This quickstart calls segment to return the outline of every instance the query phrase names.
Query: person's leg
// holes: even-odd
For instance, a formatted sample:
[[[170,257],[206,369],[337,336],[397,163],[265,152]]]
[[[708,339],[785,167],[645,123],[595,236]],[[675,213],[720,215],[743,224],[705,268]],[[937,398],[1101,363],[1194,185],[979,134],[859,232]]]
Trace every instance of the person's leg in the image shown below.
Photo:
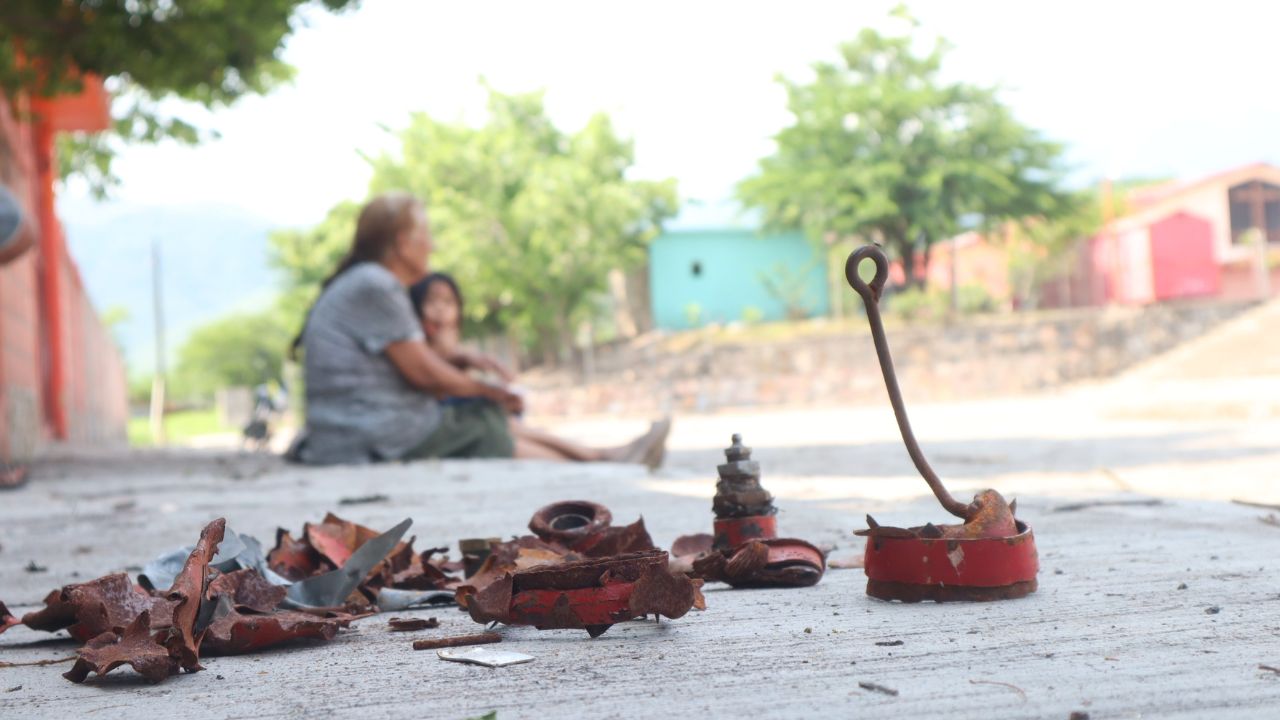
[[[519,450],[521,441],[528,445],[540,446],[555,452],[565,459],[581,462],[606,461],[620,459],[620,449],[593,448],[576,443],[544,431],[527,426],[517,419],[511,418],[509,422],[510,431],[517,442],[517,457],[519,457]]]
[[[538,442],[534,440],[516,435],[515,439],[514,454],[515,459],[530,459],[556,461],[574,461],[575,459],[559,451],[552,447]]]
[[[653,468],[660,466],[665,456],[665,441],[670,429],[670,420],[666,419],[652,424],[647,432],[624,445],[611,448],[595,448],[575,443],[545,431],[532,428],[513,418],[509,423],[511,435],[517,440],[517,448],[522,440],[529,445],[540,446],[560,454],[566,459],[581,462],[632,462],[641,463]]]

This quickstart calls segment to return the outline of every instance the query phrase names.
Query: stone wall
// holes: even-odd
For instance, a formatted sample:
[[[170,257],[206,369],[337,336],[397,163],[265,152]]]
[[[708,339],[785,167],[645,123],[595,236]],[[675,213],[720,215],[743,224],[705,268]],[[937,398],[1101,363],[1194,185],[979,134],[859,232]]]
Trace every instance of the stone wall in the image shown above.
[[[683,333],[603,351],[594,358],[592,379],[570,372],[532,373],[521,379],[530,392],[530,414],[549,416],[620,413],[651,415],[668,412],[707,412],[730,408],[886,403],[885,391],[865,318],[843,323],[813,323],[804,331],[770,339],[768,328]],[[1015,394],[1053,387],[1075,380],[1106,377],[1200,335],[1253,304],[1248,302],[1166,303],[1138,308],[1093,308],[972,318],[952,324],[890,324],[887,331],[900,382],[909,402],[936,401]]]

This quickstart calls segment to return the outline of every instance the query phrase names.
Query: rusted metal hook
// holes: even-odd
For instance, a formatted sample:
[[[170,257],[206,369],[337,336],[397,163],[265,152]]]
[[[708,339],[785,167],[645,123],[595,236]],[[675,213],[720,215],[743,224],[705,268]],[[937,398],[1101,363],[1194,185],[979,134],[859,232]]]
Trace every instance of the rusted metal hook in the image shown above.
[[[926,459],[915,437],[909,422],[890,353],[878,304],[889,272],[888,258],[879,247],[868,245],[857,249],[848,257],[845,270],[846,278],[851,287],[863,298],[875,347],[887,390],[904,443],[915,466],[927,483],[942,506],[953,515],[966,520],[970,517],[972,507],[955,499],[945,487]],[[875,275],[869,283],[863,280],[858,272],[860,264],[867,259],[872,260],[875,266]]]

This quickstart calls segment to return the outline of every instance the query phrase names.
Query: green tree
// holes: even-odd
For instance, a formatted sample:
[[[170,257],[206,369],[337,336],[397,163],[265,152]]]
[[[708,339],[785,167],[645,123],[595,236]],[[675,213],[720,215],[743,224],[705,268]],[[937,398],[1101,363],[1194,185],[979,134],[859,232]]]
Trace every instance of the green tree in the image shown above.
[[[233,386],[251,387],[274,380],[281,381],[283,361],[291,333],[276,312],[231,315],[205,325],[193,331],[180,349],[173,379],[174,398],[208,398],[218,389]]]
[[[598,310],[595,299],[606,290],[609,270],[631,268],[644,260],[648,243],[677,209],[675,180],[643,181],[627,179],[626,172],[633,163],[633,143],[619,136],[606,114],[595,114],[578,132],[566,133],[555,127],[545,112],[541,93],[506,95],[490,89],[487,121],[477,128],[416,113],[399,136],[400,152],[373,157],[372,193],[403,187],[426,200],[437,248],[432,265],[456,275],[467,297],[466,310],[470,323],[507,331],[546,360],[562,359],[572,345],[576,327]]]
[[[194,144],[203,135],[196,126],[161,111],[160,102],[168,97],[186,100],[211,108],[230,104],[244,95],[264,93],[291,76],[291,69],[279,59],[281,45],[296,26],[295,12],[299,6],[315,4],[337,11],[357,5],[360,0],[255,0],[235,3],[222,0],[5,0],[0,5],[0,90],[11,97],[17,90],[48,97],[79,89],[81,73],[92,73],[108,80],[116,94],[113,105],[114,133],[94,136],[70,135],[60,139],[60,169],[64,174],[81,173],[101,195],[115,182],[110,162],[123,142],[154,142],[167,138]]]
[[[273,232],[269,238],[271,262],[282,275],[284,291],[277,303],[283,323],[295,330],[300,330],[308,309],[314,301],[322,283],[334,269],[351,246],[361,204],[354,202],[344,202],[332,208],[320,224],[305,230],[284,230]]]
[[[867,29],[841,48],[841,63],[816,63],[811,83],[781,79],[795,121],[776,136],[776,152],[761,161],[758,174],[741,182],[737,192],[746,205],[762,210],[767,225],[776,228],[799,228],[815,239],[856,237],[882,243],[891,256],[901,260],[909,284],[924,285],[925,270],[915,260],[919,253],[927,266],[930,246],[968,227],[990,226],[1009,218],[1054,216],[1065,211],[1070,199],[1059,190],[1061,147],[1017,122],[992,88],[942,81],[939,74],[948,45],[939,39],[927,53],[916,52],[918,24],[901,7],[893,14],[910,27],[904,34],[890,35]]]

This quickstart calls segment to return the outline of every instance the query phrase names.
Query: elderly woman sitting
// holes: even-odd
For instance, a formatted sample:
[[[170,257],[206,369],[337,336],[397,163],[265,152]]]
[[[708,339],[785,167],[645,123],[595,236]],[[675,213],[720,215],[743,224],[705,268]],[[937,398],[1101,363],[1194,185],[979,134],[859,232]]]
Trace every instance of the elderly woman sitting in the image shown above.
[[[583,452],[571,453],[544,437],[512,433],[507,414],[523,411],[522,397],[501,386],[473,378],[428,345],[405,288],[425,275],[433,243],[424,206],[409,194],[391,193],[372,199],[360,213],[352,247],[325,284],[294,347],[303,351],[306,392],[306,430],[289,454],[296,459],[313,464],[353,463],[430,458],[475,458],[500,457],[628,462],[660,460],[670,422],[655,423],[648,432],[625,446],[599,449],[575,447]],[[442,404],[439,398],[476,398],[476,402]]]

